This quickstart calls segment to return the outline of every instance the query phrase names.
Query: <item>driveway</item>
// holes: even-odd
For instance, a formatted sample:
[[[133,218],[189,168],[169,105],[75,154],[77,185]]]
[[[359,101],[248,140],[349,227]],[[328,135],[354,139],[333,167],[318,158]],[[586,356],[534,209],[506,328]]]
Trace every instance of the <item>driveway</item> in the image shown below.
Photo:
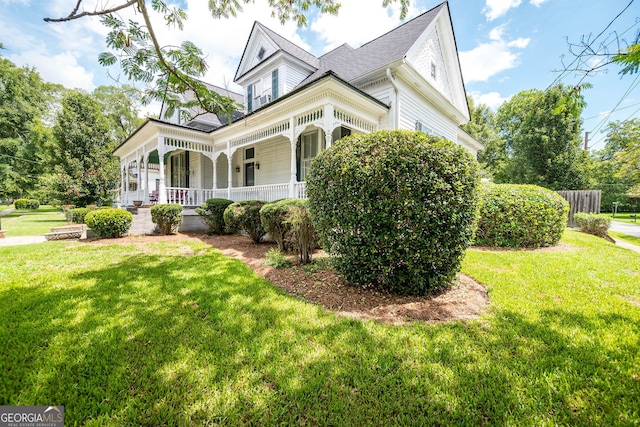
[[[638,225],[614,221],[611,222],[610,230],[632,236],[640,238],[640,222]]]
[[[34,236],[23,236],[7,237],[0,239],[0,247],[5,246],[23,245],[28,244],[38,243],[45,242],[46,238],[42,235],[38,235]]]

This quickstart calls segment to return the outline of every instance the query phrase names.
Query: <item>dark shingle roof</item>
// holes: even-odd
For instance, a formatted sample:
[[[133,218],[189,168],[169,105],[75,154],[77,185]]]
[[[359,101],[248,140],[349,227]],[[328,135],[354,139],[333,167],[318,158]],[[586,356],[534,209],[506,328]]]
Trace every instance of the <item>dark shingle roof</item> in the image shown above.
[[[430,24],[446,3],[443,3],[356,49],[352,49],[347,45],[343,45],[321,57],[319,69],[300,84],[305,84],[315,79],[330,69],[346,81],[351,81],[363,75],[403,58],[426,28]]]

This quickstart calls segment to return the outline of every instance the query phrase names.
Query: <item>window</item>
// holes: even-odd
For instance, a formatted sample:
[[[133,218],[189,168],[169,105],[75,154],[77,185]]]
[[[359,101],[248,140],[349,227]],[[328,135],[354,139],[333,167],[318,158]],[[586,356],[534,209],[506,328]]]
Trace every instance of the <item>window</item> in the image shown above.
[[[318,131],[312,133],[301,135],[301,180],[305,180],[309,170],[312,161],[317,155],[319,150],[318,147]]]
[[[247,88],[247,109],[250,113],[253,109],[253,85],[249,85]]]
[[[257,56],[258,60],[262,60],[263,59],[266,52],[265,48],[261,46],[258,52]]]
[[[245,160],[252,159],[255,157],[255,148],[247,148],[245,151]]]
[[[431,62],[431,77],[434,79],[436,79],[437,75],[437,67],[435,63],[436,62]]]

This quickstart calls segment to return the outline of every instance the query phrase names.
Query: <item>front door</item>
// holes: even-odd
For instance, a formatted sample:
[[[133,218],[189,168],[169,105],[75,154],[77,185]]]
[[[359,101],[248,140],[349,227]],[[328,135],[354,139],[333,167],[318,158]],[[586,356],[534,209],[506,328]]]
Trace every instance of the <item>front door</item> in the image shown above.
[[[254,186],[255,184],[255,177],[254,162],[248,162],[250,163],[245,163],[244,167],[245,169],[244,174],[244,178],[245,186]]]

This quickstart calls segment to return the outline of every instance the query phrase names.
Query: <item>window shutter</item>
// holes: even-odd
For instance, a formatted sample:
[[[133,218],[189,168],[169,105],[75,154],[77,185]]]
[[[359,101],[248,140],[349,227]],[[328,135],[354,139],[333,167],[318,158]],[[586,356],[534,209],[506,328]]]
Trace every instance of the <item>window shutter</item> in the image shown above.
[[[253,85],[249,85],[247,88],[247,94],[248,98],[247,103],[247,109],[249,112],[252,111],[253,89]]]
[[[276,67],[276,69],[272,71],[272,97],[271,95],[272,100],[275,100],[278,96],[278,70]]]

